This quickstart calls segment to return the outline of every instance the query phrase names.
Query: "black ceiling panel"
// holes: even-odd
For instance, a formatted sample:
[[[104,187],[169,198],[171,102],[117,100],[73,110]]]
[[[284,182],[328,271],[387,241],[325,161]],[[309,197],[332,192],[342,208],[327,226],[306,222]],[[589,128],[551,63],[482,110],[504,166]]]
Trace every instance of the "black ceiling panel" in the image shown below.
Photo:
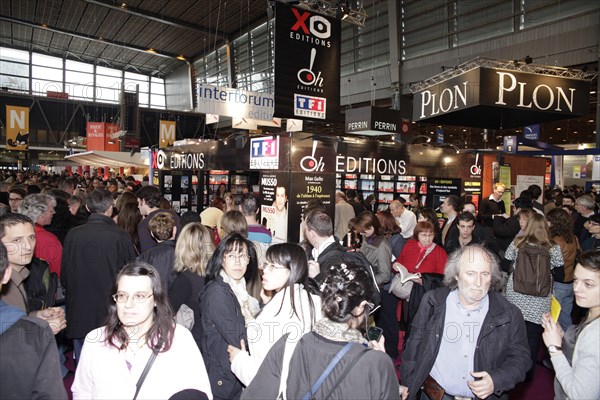
[[[63,4],[60,10],[59,21],[56,22],[56,25],[64,29],[71,31],[75,31],[80,23],[81,20],[85,17],[84,13],[86,9],[86,3],[79,0],[63,0]]]

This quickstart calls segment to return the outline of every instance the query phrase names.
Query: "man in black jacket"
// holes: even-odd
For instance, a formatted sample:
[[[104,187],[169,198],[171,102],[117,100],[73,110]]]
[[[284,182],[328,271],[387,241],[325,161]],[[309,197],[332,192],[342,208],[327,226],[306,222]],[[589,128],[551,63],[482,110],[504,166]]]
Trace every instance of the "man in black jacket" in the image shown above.
[[[422,300],[417,314],[413,320],[412,331],[402,355],[403,362],[400,369],[402,399],[417,399],[421,388],[426,393],[443,391],[444,395],[471,398],[508,399],[507,391],[523,380],[531,364],[524,320],[520,311],[500,294],[489,290],[500,279],[498,259],[482,245],[465,246],[452,255],[446,265],[444,281],[446,287],[427,292]]]
[[[500,182],[494,184],[493,191],[489,198],[483,198],[479,207],[478,216],[479,222],[484,226],[492,226],[493,220],[495,218],[501,216],[508,218],[505,208],[505,205],[502,197],[505,191],[505,185]]]
[[[160,212],[152,217],[148,224],[152,237],[156,240],[158,244],[141,254],[137,259],[148,263],[156,268],[167,291],[175,278],[173,267],[175,257],[175,238],[177,231],[174,218],[168,212]]]
[[[125,231],[117,226],[111,217],[113,209],[113,199],[111,193],[103,189],[95,189],[87,198],[87,208],[91,213],[86,224],[71,229],[65,240],[61,265],[61,282],[66,294],[66,310],[69,323],[66,332],[67,337],[73,340],[75,357],[79,356],[85,336],[92,330],[101,327],[108,312],[108,303],[118,271],[126,264],[135,259],[135,251],[132,237]]]

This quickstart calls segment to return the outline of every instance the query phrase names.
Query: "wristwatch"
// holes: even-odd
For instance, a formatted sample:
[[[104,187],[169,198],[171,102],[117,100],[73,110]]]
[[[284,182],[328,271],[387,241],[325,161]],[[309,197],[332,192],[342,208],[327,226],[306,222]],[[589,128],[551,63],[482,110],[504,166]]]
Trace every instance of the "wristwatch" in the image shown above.
[[[549,353],[556,353],[563,350],[562,349],[562,348],[558,346],[553,345],[549,345],[548,348]]]

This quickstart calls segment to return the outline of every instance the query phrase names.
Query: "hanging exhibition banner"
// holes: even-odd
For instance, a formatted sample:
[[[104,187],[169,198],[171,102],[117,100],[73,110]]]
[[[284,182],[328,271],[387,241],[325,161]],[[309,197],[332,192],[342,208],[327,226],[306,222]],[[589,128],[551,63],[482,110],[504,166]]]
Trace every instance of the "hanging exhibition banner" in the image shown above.
[[[29,107],[21,107],[6,105],[6,150],[14,150],[27,151],[29,144]]]
[[[589,106],[590,81],[557,76],[542,73],[531,73],[514,70],[484,67],[476,67],[465,72],[441,81],[439,76],[431,80],[431,85],[414,94],[413,107],[413,120],[442,125],[454,125],[487,128],[504,129],[519,127],[538,123],[570,118],[587,114]]]
[[[269,94],[230,88],[220,87],[203,84],[198,84],[197,95],[198,100],[197,103],[196,111],[201,113],[240,118],[246,118],[264,120],[272,120],[274,107],[274,97]]]
[[[315,119],[336,121],[340,119],[340,61],[341,39],[341,23],[339,19],[326,16],[304,9],[294,7],[278,2],[275,6],[276,21],[275,44],[275,113],[277,117],[305,119]]]
[[[86,148],[88,151],[97,150],[103,151],[105,144],[105,123],[99,122],[87,122],[86,127]]]
[[[164,147],[172,146],[176,139],[176,121],[172,121],[160,120],[159,123],[159,148],[166,148]]]
[[[374,136],[396,134],[401,133],[401,119],[399,111],[380,107],[367,106],[365,107],[350,109],[346,111],[345,118],[346,133],[352,133],[361,135]]]

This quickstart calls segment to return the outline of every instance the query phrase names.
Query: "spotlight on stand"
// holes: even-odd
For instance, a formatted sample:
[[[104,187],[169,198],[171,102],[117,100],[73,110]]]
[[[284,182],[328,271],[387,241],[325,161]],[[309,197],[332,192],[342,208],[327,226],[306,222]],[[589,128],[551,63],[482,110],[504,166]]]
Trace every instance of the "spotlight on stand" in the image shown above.
[[[513,62],[515,66],[518,66],[522,62],[526,64],[532,64],[533,60],[531,56],[528,55],[523,58],[519,59],[515,59]]]

